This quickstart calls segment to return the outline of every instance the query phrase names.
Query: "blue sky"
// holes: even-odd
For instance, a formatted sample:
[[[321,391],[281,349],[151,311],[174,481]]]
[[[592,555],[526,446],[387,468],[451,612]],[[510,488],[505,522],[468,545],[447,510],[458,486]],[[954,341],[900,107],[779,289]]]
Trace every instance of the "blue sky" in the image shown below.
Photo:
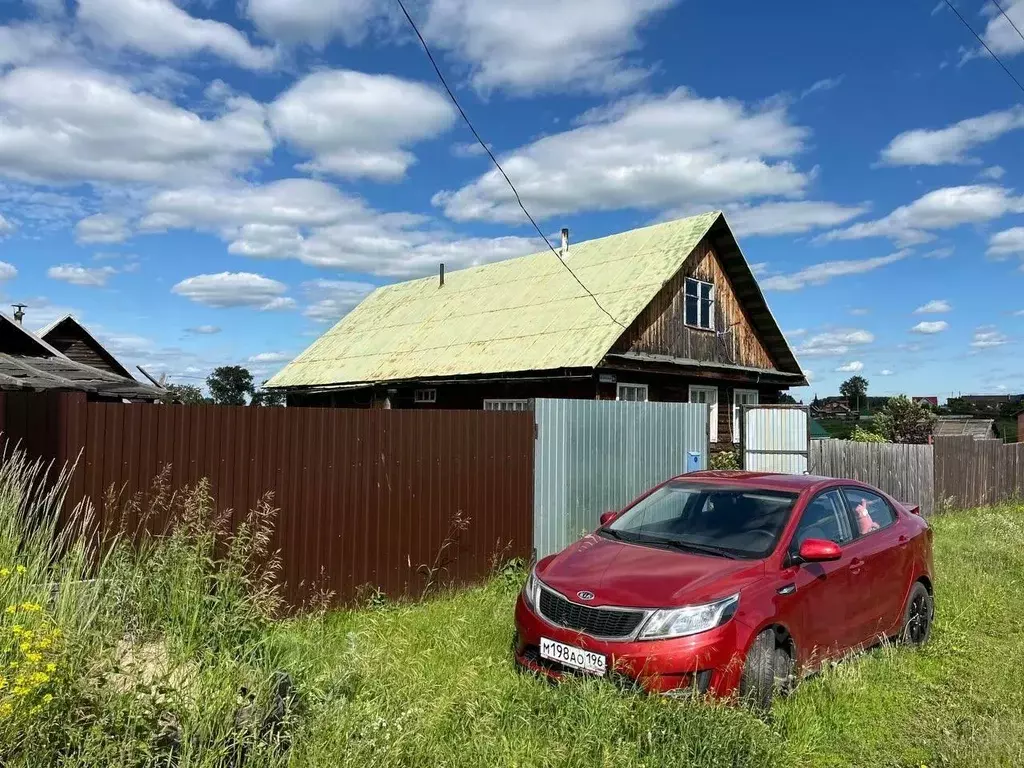
[[[1024,95],[941,2],[804,4],[687,0],[412,0],[408,4],[465,107],[548,233],[567,225],[577,241],[707,209],[725,210],[813,386],[798,394],[831,394],[854,371],[869,378],[873,394],[1024,391],[1024,197],[1017,187],[1024,167]],[[33,329],[72,311],[124,360],[180,382],[200,383],[215,364],[243,363],[265,379],[379,284],[408,277],[538,251],[541,245],[442,92],[393,0],[7,0],[0,7],[0,287],[4,305],[23,300]],[[989,3],[960,0],[959,9],[1020,79],[1024,79],[1024,42]],[[1003,8],[1024,28],[1024,0],[1010,0]]]

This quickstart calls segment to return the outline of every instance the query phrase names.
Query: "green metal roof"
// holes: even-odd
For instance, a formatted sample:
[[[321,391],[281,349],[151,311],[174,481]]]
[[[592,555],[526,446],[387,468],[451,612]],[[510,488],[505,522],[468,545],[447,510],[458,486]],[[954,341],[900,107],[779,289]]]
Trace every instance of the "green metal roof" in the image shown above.
[[[504,373],[598,366],[624,330],[604,313],[551,251],[547,250],[536,254],[447,273],[443,288],[436,276],[380,287],[268,382],[269,387],[309,387],[493,373]],[[713,212],[571,245],[566,263],[613,317],[627,327],[655,297],[722,214]]]

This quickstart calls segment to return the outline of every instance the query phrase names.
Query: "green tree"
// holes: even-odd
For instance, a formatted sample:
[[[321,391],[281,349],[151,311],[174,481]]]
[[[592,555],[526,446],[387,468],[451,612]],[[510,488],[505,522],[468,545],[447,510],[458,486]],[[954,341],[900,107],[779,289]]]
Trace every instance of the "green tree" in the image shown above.
[[[779,404],[797,404],[796,400],[793,396],[788,393],[780,393],[778,400]]]
[[[251,397],[254,393],[253,375],[245,368],[240,366],[222,366],[215,369],[208,377],[206,382],[214,403],[221,405],[247,405],[247,396]]]
[[[855,411],[859,410],[861,402],[866,398],[868,389],[868,382],[863,376],[855,375],[850,378],[841,384],[840,389],[840,395],[847,399],[847,404]]]
[[[905,395],[891,398],[875,419],[875,429],[891,442],[898,443],[926,443],[933,430],[935,415]]]
[[[194,385],[188,384],[170,384],[166,386],[167,393],[163,398],[164,402],[171,403],[178,403],[188,405],[206,404],[210,401],[204,396],[200,388]]]
[[[268,390],[266,387],[267,380],[264,380],[259,389],[256,390],[252,397],[250,404],[254,406],[277,407],[284,406],[286,402],[284,393],[278,390]]]

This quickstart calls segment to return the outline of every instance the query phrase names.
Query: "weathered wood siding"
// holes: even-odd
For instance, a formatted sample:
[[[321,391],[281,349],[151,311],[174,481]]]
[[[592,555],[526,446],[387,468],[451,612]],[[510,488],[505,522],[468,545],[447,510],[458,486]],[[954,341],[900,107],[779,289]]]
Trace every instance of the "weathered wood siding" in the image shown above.
[[[118,375],[123,375],[122,371],[109,364],[107,360],[102,356],[84,340],[70,337],[59,337],[46,339],[51,345],[70,359],[83,364]]]
[[[621,337],[613,351],[617,353],[640,353],[766,369],[776,368],[776,364],[753,327],[749,317],[737,299],[734,290],[709,242],[705,240],[697,246],[679,271]],[[686,276],[714,283],[715,289],[715,332],[685,325],[684,292]]]

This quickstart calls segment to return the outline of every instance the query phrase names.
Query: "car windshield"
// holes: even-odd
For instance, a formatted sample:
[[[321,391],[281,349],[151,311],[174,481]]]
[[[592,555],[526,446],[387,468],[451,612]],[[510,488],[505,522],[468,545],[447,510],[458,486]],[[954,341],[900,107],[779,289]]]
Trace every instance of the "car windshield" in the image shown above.
[[[798,494],[767,490],[733,487],[679,481],[665,485],[627,510],[602,530],[606,536],[635,543],[671,547],[703,554],[749,559],[765,557],[774,549]]]

